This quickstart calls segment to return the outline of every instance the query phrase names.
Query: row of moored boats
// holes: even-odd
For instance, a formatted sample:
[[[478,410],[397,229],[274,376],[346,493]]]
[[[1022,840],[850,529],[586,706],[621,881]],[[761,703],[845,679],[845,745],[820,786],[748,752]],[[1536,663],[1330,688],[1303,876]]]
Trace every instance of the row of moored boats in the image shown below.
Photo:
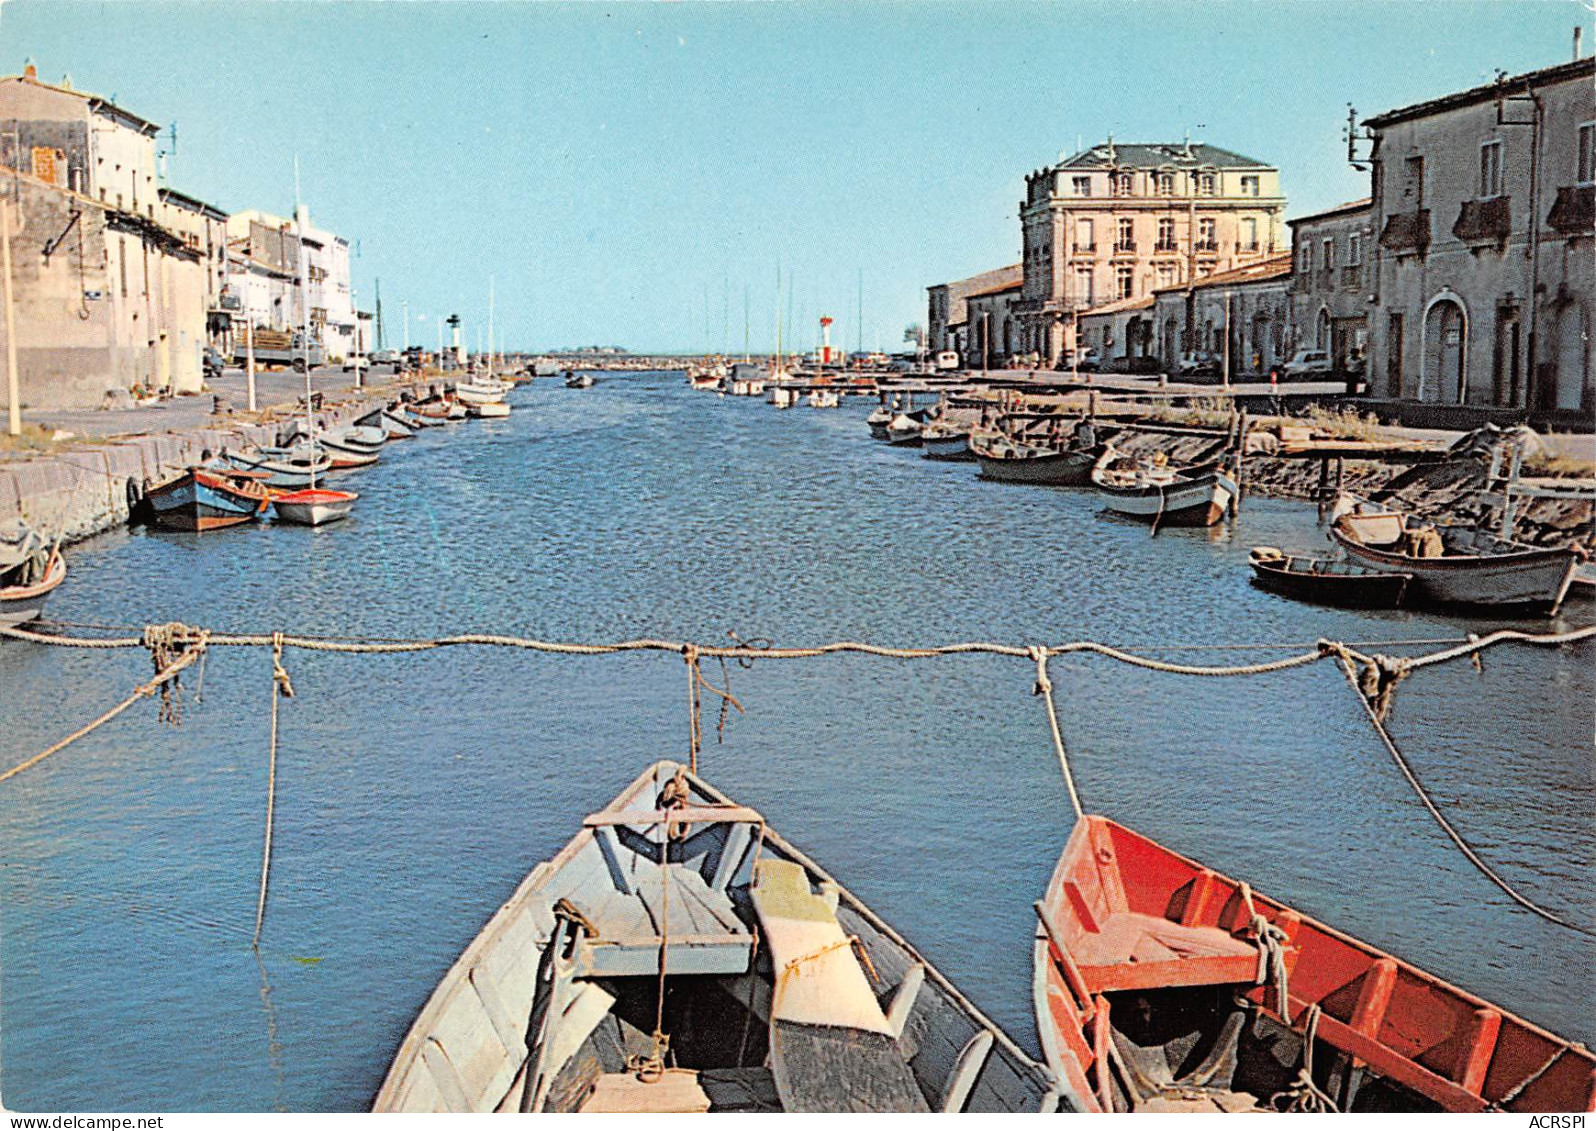
[[[343,474],[376,464],[389,443],[414,437],[418,432],[471,418],[502,418],[511,412],[505,396],[521,376],[507,381],[473,376],[454,384],[448,392],[419,397],[407,392],[391,403],[368,412],[350,425],[323,430],[309,413],[280,446],[249,446],[222,454],[155,483],[146,484],[133,516],[165,529],[205,533],[271,516],[281,523],[320,526],[347,518],[360,496],[341,487]],[[66,581],[67,567],[58,538],[51,540],[21,518],[0,525],[0,625],[16,625],[39,617],[50,595]]]
[[[1290,554],[1273,547],[1255,547],[1250,562],[1258,586],[1290,597],[1325,604],[1371,608],[1434,606],[1492,612],[1555,614],[1568,596],[1596,596],[1596,582],[1578,546],[1546,548],[1527,545],[1471,527],[1435,524],[1389,506],[1343,494],[1331,511],[1332,554]],[[1111,427],[1086,418],[998,416],[993,423],[958,418],[936,406],[918,410],[906,403],[886,402],[867,418],[872,436],[892,445],[921,448],[926,459],[976,461],[983,479],[1064,487],[1095,487],[1107,511],[1156,526],[1211,526],[1234,513],[1239,494],[1233,448],[1220,440],[1196,463],[1172,467],[1161,453],[1133,457],[1116,449]]]

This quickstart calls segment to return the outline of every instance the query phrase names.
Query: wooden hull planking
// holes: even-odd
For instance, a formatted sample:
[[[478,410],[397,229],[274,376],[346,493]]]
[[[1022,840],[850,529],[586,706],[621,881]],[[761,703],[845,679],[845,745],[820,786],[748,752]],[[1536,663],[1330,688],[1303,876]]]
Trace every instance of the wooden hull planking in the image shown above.
[[[16,625],[39,618],[51,593],[65,581],[67,569],[64,559],[58,549],[53,551],[46,567],[44,577],[34,584],[0,587],[0,625]]]
[[[214,530],[252,521],[262,513],[267,503],[267,493],[257,480],[251,479],[232,480],[222,475],[196,469],[191,469],[173,479],[150,488],[146,496],[153,522],[160,527],[194,532]]]
[[[1568,593],[1579,560],[1570,549],[1526,549],[1520,552],[1492,555],[1424,558],[1364,544],[1347,535],[1340,523],[1331,526],[1331,536],[1353,560],[1371,569],[1387,573],[1406,573],[1413,577],[1406,592],[1409,603],[1419,602],[1439,605],[1555,613]]]
[[[1169,1110],[1184,1100],[1211,1103],[1209,1110],[1236,1110],[1291,1097],[1308,1023],[1316,1027],[1314,1086],[1343,1110],[1448,1111],[1589,1111],[1596,1100],[1596,1056],[1420,969],[1272,900],[1243,890],[1243,885],[1099,815],[1077,822],[1038,909],[1033,989],[1039,1035],[1050,1065],[1083,1096],[1090,1110]],[[1250,913],[1255,910],[1278,933],[1280,960],[1288,976],[1289,1017],[1283,1015],[1275,978],[1258,985],[1259,949]],[[1163,1054],[1195,1031],[1212,1046],[1201,1063],[1177,1079]]]
[[[904,941],[809,859],[767,828],[758,813],[738,806],[674,763],[657,763],[636,780],[550,861],[534,868],[439,983],[397,1051],[372,1108],[377,1111],[506,1111],[899,1110],[1077,1110],[1080,1106]],[[857,997],[847,1027],[816,1027],[804,1019],[808,1003],[836,1006],[834,993],[807,996],[805,988],[855,964],[850,942],[801,955],[784,970],[802,966],[805,978],[775,977],[770,946],[755,947],[750,915],[765,925],[757,934],[796,949],[812,923],[858,945],[879,982]],[[680,1067],[665,1069],[657,1084],[642,1084],[626,1057],[647,1053],[663,959],[674,982],[664,1001],[671,1052]],[[754,909],[771,867],[799,870],[799,888],[819,909],[792,918],[790,896]],[[660,805],[674,779],[688,783],[687,809],[675,810],[686,835],[666,837]],[[853,1050],[884,1026],[898,1036],[869,1055]],[[869,1069],[877,1054],[895,1058],[890,1074]],[[668,870],[657,864],[660,843],[671,844]]]

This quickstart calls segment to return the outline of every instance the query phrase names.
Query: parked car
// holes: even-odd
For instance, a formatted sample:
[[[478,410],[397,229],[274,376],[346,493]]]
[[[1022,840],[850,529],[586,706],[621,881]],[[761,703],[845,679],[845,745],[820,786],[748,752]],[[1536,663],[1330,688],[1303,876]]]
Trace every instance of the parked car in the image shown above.
[[[390,349],[380,349],[370,354],[370,361],[372,365],[398,365],[400,360],[399,351]]]
[[[1177,376],[1190,381],[1217,380],[1222,376],[1221,360],[1215,355],[1204,352],[1195,352],[1183,355],[1177,369]]]
[[[357,365],[362,369],[369,370],[372,366],[372,360],[365,355],[352,352],[345,356],[342,367],[342,372],[349,372],[355,369]]]
[[[1091,347],[1084,347],[1076,350],[1073,361],[1067,352],[1062,355],[1061,369],[1074,369],[1080,372],[1097,372],[1101,366],[1101,359],[1098,349]]]
[[[938,370],[951,371],[960,369],[960,359],[957,352],[950,350],[946,350],[938,353],[935,358],[935,366]]]
[[[1281,377],[1285,380],[1331,380],[1334,375],[1334,367],[1327,351],[1318,349],[1299,350],[1281,369]]]
[[[217,380],[222,376],[225,365],[224,359],[220,353],[212,347],[207,346],[204,350],[202,364],[204,380]]]

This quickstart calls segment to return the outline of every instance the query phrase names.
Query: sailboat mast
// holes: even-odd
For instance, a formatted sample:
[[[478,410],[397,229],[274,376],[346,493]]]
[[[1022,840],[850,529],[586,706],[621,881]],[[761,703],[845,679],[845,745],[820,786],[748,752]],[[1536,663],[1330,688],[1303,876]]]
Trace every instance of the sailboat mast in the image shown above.
[[[487,375],[488,383],[491,387],[494,377],[494,302],[495,296],[494,277],[490,274],[490,286],[488,311],[487,350]]]
[[[782,340],[782,289],[781,268],[778,260],[775,312],[776,316],[775,323],[775,376],[783,375]]]
[[[299,160],[296,152],[294,161],[295,208],[294,212],[297,249],[298,274],[300,280],[302,345],[305,380],[306,423],[309,442],[309,459],[310,489],[316,488],[316,465],[317,453],[314,428],[310,348],[309,281],[304,242]],[[293,356],[291,341],[289,357]]]

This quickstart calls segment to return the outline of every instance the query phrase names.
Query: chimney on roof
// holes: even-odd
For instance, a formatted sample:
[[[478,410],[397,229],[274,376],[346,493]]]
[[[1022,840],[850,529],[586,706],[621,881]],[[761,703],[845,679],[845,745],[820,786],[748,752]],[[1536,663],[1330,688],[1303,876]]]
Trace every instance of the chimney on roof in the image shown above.
[[[1576,25],[1573,29],[1573,59],[1577,62],[1582,56],[1583,25]]]
[[[25,64],[23,75],[24,78],[30,81],[37,82],[38,78],[36,65],[30,59]]]

